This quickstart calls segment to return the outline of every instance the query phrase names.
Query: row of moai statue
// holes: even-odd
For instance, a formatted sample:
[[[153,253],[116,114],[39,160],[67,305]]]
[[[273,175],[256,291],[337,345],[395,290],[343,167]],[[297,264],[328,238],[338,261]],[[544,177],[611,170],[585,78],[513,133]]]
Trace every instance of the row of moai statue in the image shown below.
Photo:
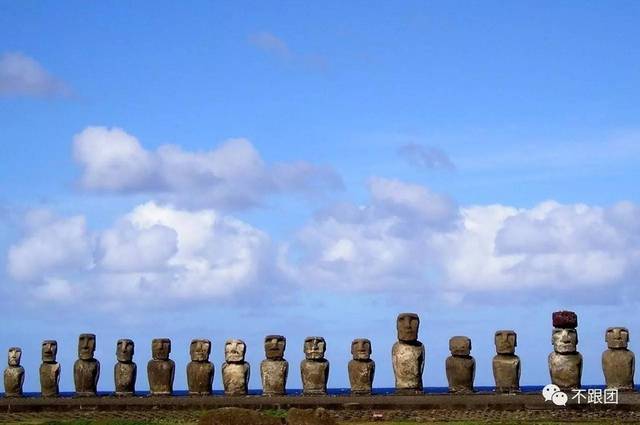
[[[425,362],[425,347],[418,339],[419,317],[413,313],[401,313],[397,319],[397,342],[391,348],[396,394],[418,394],[423,392],[422,376]],[[552,383],[563,389],[580,388],[583,362],[581,354],[577,350],[577,316],[574,312],[560,311],[553,313],[552,343],[555,350],[549,355],[548,364]],[[634,390],[635,356],[628,348],[629,331],[622,327],[607,328],[605,336],[608,348],[602,355],[602,366],[607,387],[622,390]],[[515,353],[518,338],[513,330],[498,330],[494,339],[496,350],[492,363],[496,393],[520,392],[521,361]],[[471,339],[465,336],[454,336],[449,341],[450,354],[445,363],[450,393],[473,393],[476,363],[471,354]],[[265,357],[260,366],[263,395],[285,395],[289,366],[284,357],[286,338],[279,335],[268,335],[264,341]],[[326,395],[329,373],[329,362],[325,357],[326,343],[323,337],[307,337],[304,342],[305,357],[300,366],[304,395]],[[225,342],[225,361],[221,367],[225,395],[247,395],[251,366],[245,361],[246,345],[242,340],[230,339]],[[176,364],[170,359],[171,341],[165,337],[152,340],[152,358],[146,366],[151,395],[172,395]],[[74,365],[74,380],[77,396],[96,396],[101,364],[94,357],[96,342],[94,334],[83,334],[79,336],[78,357]],[[191,361],[187,366],[188,391],[192,395],[207,395],[212,393],[214,366],[210,361],[211,341],[204,339],[193,339],[190,346]],[[351,346],[352,359],[347,366],[352,394],[371,394],[376,364],[371,358],[372,350],[369,339],[355,339]],[[131,339],[122,339],[117,342],[116,354],[117,362],[114,368],[115,394],[123,396],[135,394],[137,367],[133,361],[134,343]],[[42,343],[42,363],[40,367],[41,396],[52,397],[59,395],[60,364],[56,362],[57,341],[49,340]],[[25,371],[20,365],[21,348],[9,348],[8,367],[4,373],[5,396],[21,396]]]

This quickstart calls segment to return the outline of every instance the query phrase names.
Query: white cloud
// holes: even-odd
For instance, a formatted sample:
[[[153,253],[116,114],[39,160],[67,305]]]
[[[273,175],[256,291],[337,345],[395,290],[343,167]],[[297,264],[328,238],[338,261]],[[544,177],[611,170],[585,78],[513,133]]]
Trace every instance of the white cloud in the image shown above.
[[[117,128],[89,127],[74,137],[74,157],[83,169],[81,180],[82,186],[88,190],[131,193],[146,192],[157,192],[171,202],[196,208],[209,207],[228,209],[244,208],[260,204],[268,194],[283,193],[293,193],[313,195],[341,188],[342,180],[332,169],[301,161],[288,163],[266,164],[251,143],[245,139],[230,139],[213,150],[202,152],[188,152],[175,145],[162,145],[155,151],[146,151],[136,138]]]
[[[12,53],[5,53],[0,56],[0,95],[49,97],[58,96],[69,96],[71,93],[70,89],[62,82],[51,75],[35,60],[21,53],[14,52]]]

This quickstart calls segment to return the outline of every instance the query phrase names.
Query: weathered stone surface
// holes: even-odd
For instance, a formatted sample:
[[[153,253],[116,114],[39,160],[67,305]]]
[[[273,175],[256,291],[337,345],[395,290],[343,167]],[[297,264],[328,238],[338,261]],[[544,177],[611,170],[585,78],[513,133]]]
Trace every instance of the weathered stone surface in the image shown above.
[[[578,326],[578,322],[576,313],[571,311],[559,311],[552,314],[552,319],[553,327],[558,328],[565,329],[570,328],[574,329]]]
[[[354,339],[351,345],[351,353],[353,358],[348,365],[348,370],[351,389],[351,393],[356,394],[371,394],[375,372],[375,362],[370,358],[372,351],[370,339]]]
[[[22,350],[18,347],[11,347],[8,351],[8,366],[4,372],[4,379],[5,397],[19,397],[23,395],[23,386],[25,375],[24,368],[20,365],[22,353]]]
[[[581,388],[581,381],[582,367],[583,363],[581,354],[577,352],[578,335],[575,328],[564,328],[554,328],[552,334],[552,343],[554,347],[554,351],[549,355],[548,360],[551,382],[564,390]],[[559,321],[556,320],[556,314],[554,312],[554,324],[559,324],[563,326],[573,323],[577,323],[577,319],[569,314],[563,315],[558,315],[557,317],[566,317]],[[570,312],[557,312],[560,313],[572,313]]]
[[[56,362],[57,350],[57,342],[54,340],[45,340],[42,344],[42,363],[39,370],[39,374],[41,386],[41,393],[42,397],[57,397],[59,394],[60,365]]]
[[[397,318],[397,331],[398,341],[393,345],[392,352],[392,361],[394,373],[396,393],[401,394],[406,394],[421,393],[423,389],[422,376],[424,367],[425,353],[425,349],[422,343],[418,341],[419,319],[418,315],[414,313],[400,313]]]
[[[211,352],[211,341],[206,339],[193,339],[190,345],[190,353],[191,361],[187,366],[187,376],[189,395],[206,395],[211,394],[214,375],[214,365],[208,360]]]
[[[326,349],[326,343],[323,337],[306,337],[304,344],[305,359],[301,363],[300,367],[303,386],[303,395],[318,395],[327,393],[327,385],[329,373],[329,363],[324,357]]]
[[[135,349],[134,342],[129,339],[121,339],[117,341],[116,354],[117,362],[114,367],[115,394],[119,396],[124,396],[133,395],[135,392],[135,385],[137,377],[137,366],[133,361],[133,357]]]
[[[337,425],[336,421],[324,408],[319,408],[314,410],[308,409],[291,408],[288,412],[286,420],[286,425]]]
[[[97,395],[97,384],[100,372],[100,363],[94,357],[96,342],[96,338],[94,334],[80,334],[78,342],[78,358],[74,364],[74,380],[76,392],[76,396],[93,396]]]
[[[605,338],[609,349],[602,353],[602,366],[605,378],[606,388],[617,388],[618,390],[629,391],[634,390],[635,357],[633,352],[628,350],[629,332],[627,328],[621,327],[614,327],[606,329]]]
[[[269,335],[265,337],[264,346],[266,359],[262,361],[260,367],[263,395],[271,396],[278,395],[284,395],[286,392],[286,384],[289,367],[288,363],[284,358],[284,352],[286,348],[286,337],[279,335]]]
[[[222,366],[222,372],[225,395],[246,395],[248,392],[248,384],[250,376],[250,367],[249,363],[245,362],[246,345],[242,340],[236,339],[230,339],[225,342],[225,361]]]
[[[455,336],[450,338],[449,345],[450,351],[452,355],[446,359],[446,371],[449,387],[449,392],[454,393],[468,393],[473,392],[473,385],[475,374],[475,359],[470,355],[471,347],[471,340],[465,336]]]
[[[152,358],[147,365],[147,372],[151,395],[171,395],[173,391],[173,385],[175,373],[175,363],[169,357],[171,350],[171,341],[167,338],[157,338],[152,340]]]
[[[500,330],[495,333],[494,340],[497,354],[493,358],[492,364],[495,383],[495,391],[499,393],[512,393],[520,391],[521,362],[518,356],[514,354],[517,343],[517,336],[515,332],[511,330]]]
[[[274,417],[271,417],[254,410],[231,407],[225,407],[207,412],[199,419],[199,425],[281,425],[284,423],[282,419]]]

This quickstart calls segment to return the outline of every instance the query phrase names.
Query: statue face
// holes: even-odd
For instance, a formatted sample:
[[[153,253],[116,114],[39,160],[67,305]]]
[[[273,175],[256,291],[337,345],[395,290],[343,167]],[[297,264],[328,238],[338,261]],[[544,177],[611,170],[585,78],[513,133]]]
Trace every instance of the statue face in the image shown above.
[[[54,340],[45,340],[42,344],[42,361],[45,362],[53,363],[56,361],[57,351],[57,342]]]
[[[95,348],[96,342],[94,334],[82,334],[79,336],[78,347],[78,355],[80,359],[84,360],[88,360],[93,359]]]
[[[577,346],[578,340],[577,331],[574,329],[557,329],[557,328],[553,330],[552,337],[552,343],[554,347],[554,351],[558,353],[573,353],[577,351]]]
[[[356,339],[352,341],[351,348],[351,353],[354,360],[369,360],[372,352],[370,340],[366,339]]]
[[[197,362],[204,362],[208,361],[211,351],[211,341],[206,339],[195,339],[191,341],[190,348],[190,352],[191,360]]]
[[[16,366],[20,366],[22,351],[19,347],[11,347],[8,351],[8,365],[13,367]]]
[[[152,356],[154,360],[169,360],[169,355],[171,351],[171,343],[170,339],[166,338],[157,338],[152,340]]]
[[[517,345],[517,336],[515,332],[511,330],[500,330],[495,333],[495,338],[494,340],[496,348],[496,352],[499,354],[515,354],[515,348]]]
[[[411,313],[401,313],[397,318],[397,330],[398,340],[405,342],[412,342],[417,341],[418,337],[419,322],[419,318],[417,314]]]
[[[627,348],[629,339],[629,332],[627,328],[621,327],[613,327],[607,329],[605,336],[605,341],[607,342],[608,348],[612,349],[623,348]]]
[[[132,362],[133,357],[134,353],[134,342],[129,339],[121,339],[117,341],[116,354],[118,362],[128,363]]]
[[[284,352],[286,348],[286,339],[284,336],[276,335],[270,335],[265,338],[264,346],[266,358],[272,360],[282,360],[284,356]]]
[[[304,344],[304,350],[306,359],[311,360],[316,360],[323,359],[326,349],[326,343],[323,337],[306,337]]]
[[[244,362],[245,355],[246,349],[246,344],[242,340],[236,339],[228,339],[225,344],[225,362]]]
[[[471,341],[469,337],[463,336],[455,336],[449,339],[449,348],[452,355],[457,356],[469,356],[471,349]]]

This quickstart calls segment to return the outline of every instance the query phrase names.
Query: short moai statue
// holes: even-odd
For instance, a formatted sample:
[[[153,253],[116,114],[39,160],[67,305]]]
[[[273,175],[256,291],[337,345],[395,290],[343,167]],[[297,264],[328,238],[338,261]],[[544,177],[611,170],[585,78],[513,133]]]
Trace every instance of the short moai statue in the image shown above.
[[[232,396],[240,396],[248,394],[248,384],[250,376],[250,365],[245,360],[246,350],[246,346],[245,342],[239,339],[228,339],[225,343],[225,361],[222,366],[222,376],[225,395]]]
[[[367,395],[372,393],[373,381],[375,373],[375,363],[371,358],[372,349],[370,339],[360,338],[352,340],[351,347],[352,360],[348,363],[348,372],[351,389],[351,393],[357,395]]]
[[[18,347],[11,347],[8,351],[8,366],[4,371],[4,381],[5,397],[21,397],[23,394],[23,386],[25,375],[25,371],[21,364],[22,349]]]
[[[190,356],[191,360],[187,366],[187,378],[189,395],[207,395],[211,394],[214,375],[214,366],[209,360],[211,349],[211,341],[207,339],[193,339],[190,344]]]
[[[137,375],[137,365],[133,361],[133,357],[135,349],[134,342],[130,339],[118,339],[116,347],[116,354],[117,362],[114,366],[114,371],[115,393],[118,396],[129,396],[135,394],[135,386]]]
[[[465,336],[455,336],[449,339],[449,347],[451,354],[446,360],[446,372],[449,388],[449,392],[454,393],[469,393],[473,392],[473,386],[475,375],[475,359],[470,355],[471,349],[471,339]]]
[[[548,362],[551,380],[551,383],[556,385],[562,390],[580,389],[581,385],[581,379],[583,364],[582,355],[577,351],[578,335],[576,330],[578,322],[576,313],[569,311],[559,311],[552,314],[553,323],[552,342],[554,350],[548,357]]]
[[[286,385],[289,367],[288,363],[284,358],[284,354],[286,347],[286,337],[279,335],[269,335],[265,337],[264,343],[265,355],[266,359],[262,361],[260,366],[263,394],[268,396],[283,395],[286,393]]]
[[[606,388],[616,388],[621,391],[634,391],[635,357],[633,352],[628,350],[629,332],[627,328],[621,327],[611,327],[606,330],[605,338],[608,348],[602,355],[602,366],[605,378]]]
[[[54,340],[45,340],[42,344],[42,363],[39,370],[41,389],[41,393],[42,397],[55,397],[59,396],[59,384],[61,368],[59,364],[56,360],[57,352],[57,342]]]
[[[304,342],[304,348],[305,358],[301,363],[300,368],[303,387],[303,395],[323,395],[327,394],[327,386],[330,366],[329,361],[325,359],[326,345],[325,339],[321,337],[307,337]]]
[[[423,389],[422,374],[423,374],[425,359],[425,347],[418,339],[418,333],[420,320],[417,314],[413,313],[402,313],[398,315],[396,323],[398,341],[393,345],[392,352],[392,361],[395,380],[395,392],[398,394],[411,394],[422,393]]]
[[[495,383],[495,391],[498,393],[516,393],[520,391],[519,380],[520,382],[521,367],[520,358],[515,353],[515,349],[517,345],[517,336],[515,331],[511,330],[497,330],[494,339],[497,354],[493,358],[492,364]]]
[[[169,358],[171,351],[171,340],[168,338],[157,338],[152,340],[152,358],[147,365],[147,372],[150,390],[150,394],[154,396],[167,396],[173,394],[173,385],[175,374],[175,362]]]
[[[94,358],[94,354],[96,346],[96,339],[95,335],[86,333],[79,336],[78,345],[78,358],[74,364],[74,380],[76,392],[76,396],[84,397],[97,395],[97,385],[100,373],[100,364],[98,360]]]

